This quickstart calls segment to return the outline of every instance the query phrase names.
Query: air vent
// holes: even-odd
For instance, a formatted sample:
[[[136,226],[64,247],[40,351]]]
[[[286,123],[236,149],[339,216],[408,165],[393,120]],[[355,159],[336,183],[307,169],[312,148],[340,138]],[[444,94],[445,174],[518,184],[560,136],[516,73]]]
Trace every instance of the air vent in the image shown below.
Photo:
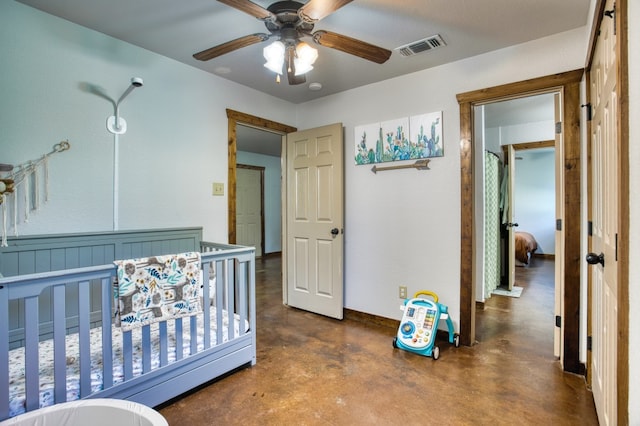
[[[446,44],[440,35],[434,35],[421,40],[416,41],[403,46],[401,46],[395,49],[403,56],[408,57],[423,52],[446,46]]]

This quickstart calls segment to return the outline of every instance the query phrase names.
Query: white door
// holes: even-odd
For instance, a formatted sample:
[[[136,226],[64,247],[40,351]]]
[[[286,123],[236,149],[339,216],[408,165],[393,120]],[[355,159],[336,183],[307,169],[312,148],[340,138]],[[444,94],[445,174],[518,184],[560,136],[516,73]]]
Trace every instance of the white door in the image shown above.
[[[591,288],[592,355],[591,359],[593,395],[600,424],[607,425],[617,425],[617,308],[618,310],[616,245],[618,232],[618,194],[617,87],[617,72],[616,39],[613,19],[604,17],[600,27],[600,34],[597,41],[591,69],[590,80],[592,113],[591,134],[591,156],[590,171],[592,179],[592,244],[588,260],[590,264],[592,289]],[[605,10],[610,10],[615,7],[614,0],[607,0]]]
[[[288,134],[286,144],[286,209],[285,246],[287,299],[288,305],[342,320],[343,314],[343,133],[341,122],[333,125]]]
[[[514,211],[515,207],[515,151],[513,145],[508,145],[508,190],[507,225],[506,225],[508,232],[508,251],[509,267],[507,284],[509,291],[512,291],[515,283],[515,231],[514,227],[518,227],[518,223],[514,223],[515,213]]]
[[[246,168],[238,165],[236,175],[236,233],[237,231],[236,243],[240,245],[251,246],[255,247],[256,251],[256,257],[262,256],[262,173],[260,169],[252,168]]]

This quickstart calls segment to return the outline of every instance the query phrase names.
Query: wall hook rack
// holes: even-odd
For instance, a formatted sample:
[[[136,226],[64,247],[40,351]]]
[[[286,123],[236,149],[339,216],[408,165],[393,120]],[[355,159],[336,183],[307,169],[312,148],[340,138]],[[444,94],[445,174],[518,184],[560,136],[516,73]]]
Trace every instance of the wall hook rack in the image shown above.
[[[428,159],[418,160],[412,164],[400,165],[396,166],[378,167],[374,165],[371,170],[375,175],[379,171],[384,171],[401,169],[414,168],[418,170],[430,170],[428,163],[431,161]]]

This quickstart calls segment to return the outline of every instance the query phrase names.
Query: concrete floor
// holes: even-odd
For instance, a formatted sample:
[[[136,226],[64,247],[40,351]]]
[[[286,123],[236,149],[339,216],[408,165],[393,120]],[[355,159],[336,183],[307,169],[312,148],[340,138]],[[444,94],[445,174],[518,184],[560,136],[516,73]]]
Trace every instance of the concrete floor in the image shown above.
[[[529,268],[519,268],[518,286],[525,287],[521,298],[493,296],[477,314],[477,344],[472,347],[453,347],[443,340],[439,342],[440,357],[437,361],[391,347],[397,329],[351,320],[338,321],[281,305],[280,257],[268,257],[256,263],[257,293],[257,365],[234,373],[158,409],[171,425],[535,425],[598,425],[592,395],[586,388],[584,377],[563,372],[553,353],[553,262],[536,259]]]

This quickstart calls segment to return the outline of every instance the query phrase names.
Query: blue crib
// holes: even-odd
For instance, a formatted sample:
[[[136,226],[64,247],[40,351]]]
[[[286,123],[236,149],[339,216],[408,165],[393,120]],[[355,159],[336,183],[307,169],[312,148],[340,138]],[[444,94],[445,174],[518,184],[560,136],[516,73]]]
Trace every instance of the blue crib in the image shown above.
[[[117,267],[111,263],[0,278],[0,420],[47,405],[85,398],[114,398],[130,400],[154,407],[241,366],[254,365],[256,361],[255,308],[255,254],[252,248],[197,241],[200,247],[202,276],[216,278],[204,281],[200,295],[204,308],[198,316],[167,320],[132,331],[123,332],[113,325],[114,315],[113,285]]]

